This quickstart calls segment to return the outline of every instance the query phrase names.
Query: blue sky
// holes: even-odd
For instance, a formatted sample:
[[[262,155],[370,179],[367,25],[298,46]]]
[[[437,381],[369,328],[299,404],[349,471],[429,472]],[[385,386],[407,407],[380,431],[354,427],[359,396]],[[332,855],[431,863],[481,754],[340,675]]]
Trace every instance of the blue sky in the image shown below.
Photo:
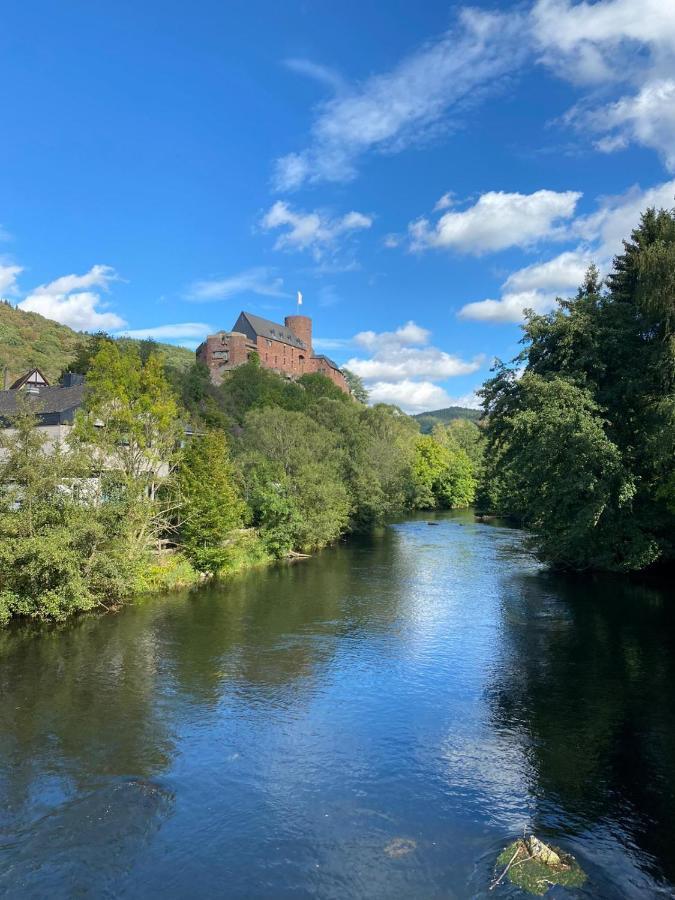
[[[208,331],[231,327],[241,308],[278,320],[294,309],[295,291],[302,290],[319,349],[364,376],[373,400],[392,401],[413,412],[471,400],[495,357],[510,358],[517,352],[523,308],[550,309],[555,295],[572,293],[590,259],[604,270],[646,205],[672,206],[675,193],[675,4],[656,0],[537,0],[527,3],[414,3],[409,0],[287,0],[283,3],[151,0],[54,3],[30,0],[5,4],[0,15],[0,118],[0,296],[76,328],[148,335],[193,347]]]

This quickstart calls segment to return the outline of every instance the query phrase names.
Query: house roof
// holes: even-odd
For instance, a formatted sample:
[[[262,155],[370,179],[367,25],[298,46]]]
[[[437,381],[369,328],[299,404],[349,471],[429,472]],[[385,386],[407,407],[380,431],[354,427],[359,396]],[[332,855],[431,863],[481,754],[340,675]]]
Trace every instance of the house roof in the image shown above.
[[[18,412],[18,404],[27,399],[30,406],[35,409],[40,425],[50,425],[72,423],[76,412],[82,405],[84,398],[85,385],[81,383],[68,387],[58,385],[47,387],[40,387],[39,392],[35,394],[19,392],[15,389],[0,392],[0,421],[5,428],[9,425],[9,420]]]
[[[248,323],[252,331],[256,335],[271,340],[276,340],[282,342],[300,349],[307,349],[306,344],[299,338],[295,335],[293,331],[284,325],[263,318],[247,312],[242,312],[239,317],[233,329],[234,331],[241,330],[240,321],[243,317]]]
[[[16,380],[13,384],[10,385],[9,390],[20,390],[31,378],[35,374],[39,375],[45,385],[49,385],[49,381],[39,369],[40,368],[35,367]]]
[[[337,371],[341,371],[340,367],[330,358],[323,354],[314,354],[313,357],[315,359],[320,359],[324,360],[327,364]]]

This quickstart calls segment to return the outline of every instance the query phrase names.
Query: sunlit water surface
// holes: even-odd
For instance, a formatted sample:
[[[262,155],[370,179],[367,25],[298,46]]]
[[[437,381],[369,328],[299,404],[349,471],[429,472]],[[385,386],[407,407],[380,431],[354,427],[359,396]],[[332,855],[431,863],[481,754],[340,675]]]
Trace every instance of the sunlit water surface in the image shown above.
[[[297,564],[252,573],[217,587],[147,601],[115,615],[83,619],[66,627],[11,630],[0,637],[0,896],[23,898],[120,897],[329,898],[460,898],[517,896],[508,883],[489,893],[496,853],[515,837],[531,830],[575,854],[590,877],[584,889],[566,896],[609,898],[675,896],[675,611],[664,591],[610,580],[567,582],[547,574],[525,554],[521,532],[475,522],[469,513],[408,521]]]

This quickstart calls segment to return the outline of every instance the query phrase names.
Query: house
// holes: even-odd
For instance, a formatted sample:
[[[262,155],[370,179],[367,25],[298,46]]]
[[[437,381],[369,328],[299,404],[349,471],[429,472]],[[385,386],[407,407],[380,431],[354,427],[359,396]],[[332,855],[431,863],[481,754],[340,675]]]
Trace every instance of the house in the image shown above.
[[[335,362],[325,355],[313,353],[312,344],[312,321],[310,317],[299,315],[287,316],[282,324],[242,311],[230,331],[222,331],[208,336],[196,351],[196,358],[208,367],[213,384],[221,384],[226,373],[246,363],[253,354],[257,354],[263,367],[291,378],[298,378],[304,374],[319,373],[324,375],[345,392],[349,394],[349,386],[343,373]]]
[[[34,368],[10,385],[5,384],[5,390],[16,390],[45,387],[49,387],[49,382],[38,368]],[[5,370],[5,381],[7,381],[7,370]]]
[[[37,368],[13,382],[11,389],[0,391],[0,428],[11,428],[12,419],[19,410],[22,398],[27,397],[35,411],[40,431],[46,435],[46,448],[62,444],[73,425],[76,413],[83,403],[85,386],[83,376],[72,373],[65,374],[60,383],[51,386]]]

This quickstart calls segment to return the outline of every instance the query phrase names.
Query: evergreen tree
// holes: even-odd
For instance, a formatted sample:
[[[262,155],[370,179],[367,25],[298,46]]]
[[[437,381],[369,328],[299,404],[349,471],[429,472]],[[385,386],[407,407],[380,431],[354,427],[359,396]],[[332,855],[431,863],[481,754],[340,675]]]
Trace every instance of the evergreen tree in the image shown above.
[[[529,315],[524,330],[525,349],[516,362],[525,365],[525,375],[519,379],[515,367],[498,366],[494,377],[484,386],[483,397],[488,416],[486,469],[480,497],[496,511],[514,515],[534,529],[541,557],[560,566],[577,569],[600,568],[624,571],[643,568],[658,559],[673,559],[675,526],[673,496],[675,451],[675,213],[649,209],[616,258],[604,291],[593,266],[575,298],[559,302],[556,310],[547,315]]]
[[[222,432],[210,431],[203,435],[194,436],[183,451],[176,475],[176,488],[180,517],[179,538],[182,549],[200,572],[217,573],[225,568],[230,558],[231,533],[242,526],[246,509],[239,492],[226,438]]]

